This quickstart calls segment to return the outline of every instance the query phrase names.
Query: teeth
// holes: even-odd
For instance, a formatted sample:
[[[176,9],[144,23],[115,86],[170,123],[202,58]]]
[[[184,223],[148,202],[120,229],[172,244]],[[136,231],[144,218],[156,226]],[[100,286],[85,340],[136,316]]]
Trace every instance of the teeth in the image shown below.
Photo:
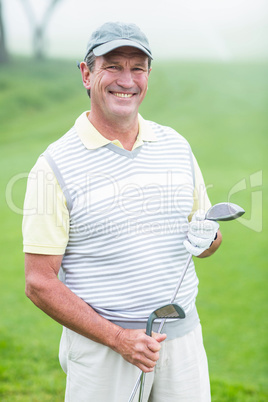
[[[115,96],[123,98],[129,98],[133,95],[131,94],[117,93],[114,93]]]

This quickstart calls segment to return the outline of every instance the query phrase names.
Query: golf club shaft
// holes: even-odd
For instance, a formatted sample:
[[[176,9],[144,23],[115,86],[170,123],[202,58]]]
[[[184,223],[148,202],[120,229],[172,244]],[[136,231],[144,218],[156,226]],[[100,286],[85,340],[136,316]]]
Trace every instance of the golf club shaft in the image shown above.
[[[190,263],[192,258],[192,254],[189,254],[189,255],[182,273],[178,281],[177,285],[171,298],[170,303],[173,303],[175,299],[180,287],[185,275]],[[142,378],[143,373],[142,370],[136,382],[131,394],[128,402],[132,402],[136,393]],[[161,333],[162,330],[166,320],[165,318],[163,319],[162,319],[158,329],[158,333]]]
[[[185,266],[178,281],[178,282],[171,299],[170,302],[171,303],[173,303],[176,297],[183,280],[190,263],[192,258],[192,254],[189,254],[189,255],[186,262]],[[161,321],[161,322],[158,329],[158,333],[162,333],[161,332],[166,321],[166,320],[164,317]]]
[[[142,402],[143,396],[144,386],[145,378],[145,374],[146,373],[142,372],[141,376],[140,385],[141,383],[140,388],[139,398],[138,402]]]
[[[137,380],[131,394],[129,399],[128,402],[132,402],[139,386],[141,381],[141,379],[143,372],[141,371]]]

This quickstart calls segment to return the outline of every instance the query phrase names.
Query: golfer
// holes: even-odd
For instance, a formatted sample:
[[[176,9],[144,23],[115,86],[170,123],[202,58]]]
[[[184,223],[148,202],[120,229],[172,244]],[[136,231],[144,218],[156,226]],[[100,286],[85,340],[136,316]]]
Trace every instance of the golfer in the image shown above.
[[[198,280],[192,261],[175,301],[185,310],[185,319],[167,321],[161,334],[157,334],[155,327],[152,338],[145,334],[146,320],[155,309],[168,303],[190,253],[200,257],[210,256],[219,247],[221,240],[218,223],[204,220],[204,213],[210,206],[203,179],[196,160],[187,141],[173,129],[145,119],[139,114],[139,108],[146,95],[153,56],[147,38],[136,25],[108,22],[93,33],[89,41],[84,61],[79,64],[83,83],[90,97],[91,107],[79,116],[68,132],[48,147],[38,159],[29,175],[24,208],[23,231],[26,274],[26,293],[33,303],[63,326],[59,355],[61,365],[67,377],[65,400],[72,402],[127,402],[141,369],[146,375],[143,401],[157,402],[210,401],[210,389],[206,354],[203,345],[201,327],[195,303],[198,290]]]

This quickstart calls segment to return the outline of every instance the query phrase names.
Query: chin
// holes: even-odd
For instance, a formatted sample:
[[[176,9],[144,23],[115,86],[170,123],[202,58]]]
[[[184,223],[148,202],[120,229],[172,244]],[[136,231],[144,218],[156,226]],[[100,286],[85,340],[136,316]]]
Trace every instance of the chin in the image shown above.
[[[137,116],[138,112],[138,109],[134,108],[136,109],[130,108],[132,109],[126,108],[115,109],[111,110],[111,114],[115,116],[128,118]]]

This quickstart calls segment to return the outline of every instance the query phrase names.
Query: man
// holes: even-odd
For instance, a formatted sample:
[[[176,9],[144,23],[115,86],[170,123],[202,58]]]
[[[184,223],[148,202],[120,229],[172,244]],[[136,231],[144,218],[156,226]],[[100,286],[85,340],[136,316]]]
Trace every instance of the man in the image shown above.
[[[37,306],[63,326],[63,332],[60,347],[60,362],[67,376],[65,401],[126,402],[141,370],[147,373],[143,400],[158,401],[210,401],[210,395],[207,362],[202,340],[201,328],[195,305],[198,282],[193,263],[190,265],[176,300],[185,310],[187,318],[166,323],[164,335],[153,332],[152,338],[145,335],[146,322],[150,313],[158,307],[168,303],[190,252],[199,257],[209,256],[220,246],[221,238],[217,223],[205,221],[200,209],[207,210],[210,206],[200,170],[186,140],[172,129],[144,120],[138,113],[139,107],[146,95],[152,55],[147,38],[135,24],[106,23],[91,35],[84,61],[80,65],[83,83],[91,99],[91,110],[82,114],[68,133],[49,146],[30,173],[27,188],[23,226],[26,275],[26,294]]]

